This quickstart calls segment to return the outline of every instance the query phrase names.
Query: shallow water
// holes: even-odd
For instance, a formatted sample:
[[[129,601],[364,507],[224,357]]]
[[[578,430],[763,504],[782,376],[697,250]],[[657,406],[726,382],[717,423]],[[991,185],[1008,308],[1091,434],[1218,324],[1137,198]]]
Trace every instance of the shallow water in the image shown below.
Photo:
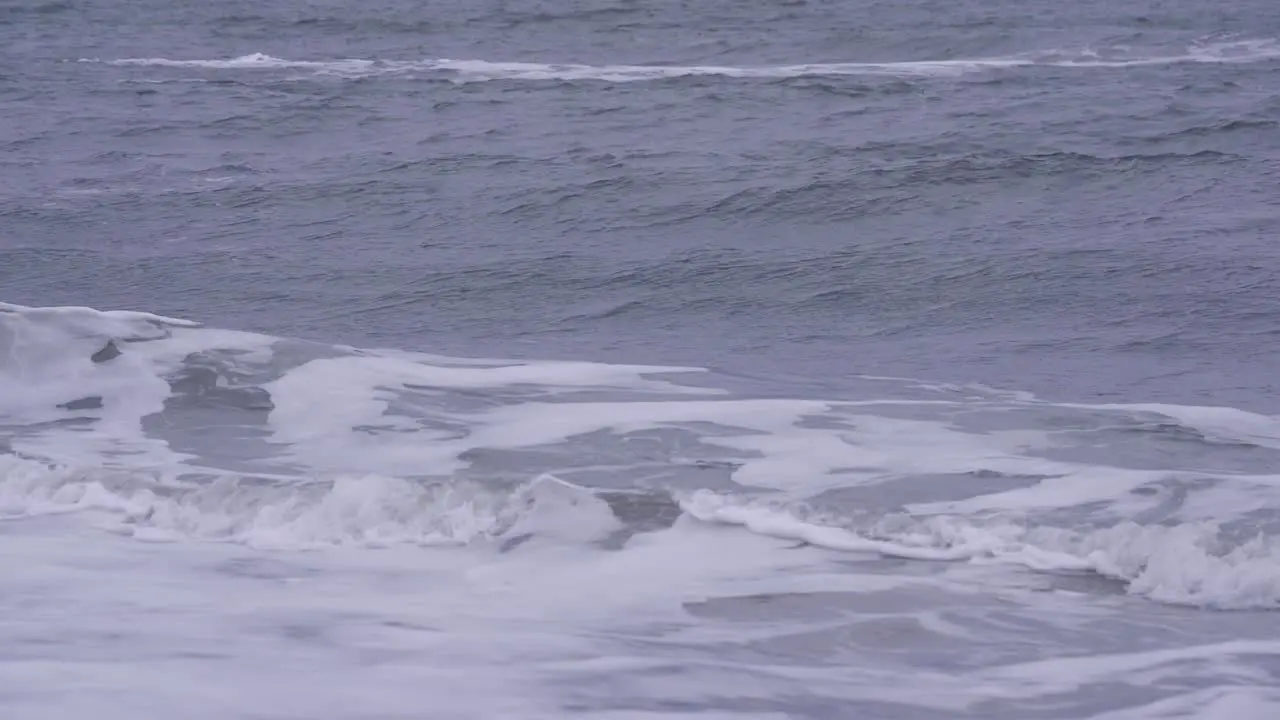
[[[930,3],[787,3],[756,9],[725,3],[98,3],[58,2],[0,9],[0,300],[0,365],[0,706],[15,717],[473,717],[1270,718],[1279,706],[1280,634],[1270,630],[1280,594],[1280,430],[1274,386],[1280,23],[1274,4]]]

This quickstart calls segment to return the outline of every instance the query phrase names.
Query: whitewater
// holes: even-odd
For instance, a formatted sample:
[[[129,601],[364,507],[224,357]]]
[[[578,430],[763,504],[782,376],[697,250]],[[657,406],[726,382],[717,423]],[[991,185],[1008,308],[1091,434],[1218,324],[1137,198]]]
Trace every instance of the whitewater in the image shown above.
[[[1076,2],[613,0],[278,0],[36,0],[0,6],[0,718],[20,720],[668,720],[1271,720],[1280,714],[1280,400],[1276,378],[1280,297],[1280,5],[1273,0]]]
[[[144,312],[0,305],[0,512],[4,560],[0,701],[14,717],[180,714],[186,717],[403,717],[429,706],[431,717],[559,717],[571,707],[602,717],[649,717],[630,704],[661,696],[666,717],[784,717],[778,697],[803,697],[802,705],[875,714],[910,708],[921,717],[1258,717],[1272,712],[1280,637],[1268,620],[1280,601],[1280,513],[1275,468],[1280,419],[1227,408],[1053,403],[1024,393],[871,377],[866,398],[747,396],[699,368],[449,358],[394,350],[358,349],[220,329]]]

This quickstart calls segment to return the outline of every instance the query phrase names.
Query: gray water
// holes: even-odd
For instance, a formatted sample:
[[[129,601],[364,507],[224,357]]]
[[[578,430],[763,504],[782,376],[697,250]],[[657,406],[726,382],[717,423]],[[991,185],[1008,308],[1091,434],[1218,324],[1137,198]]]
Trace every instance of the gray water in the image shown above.
[[[0,706],[15,717],[677,717],[1064,718],[1273,717],[1279,707],[1280,640],[1272,612],[1280,601],[1280,423],[1275,382],[1280,294],[1280,5],[1262,0],[1103,2],[440,2],[9,2],[0,10],[0,301],[0,414]]]

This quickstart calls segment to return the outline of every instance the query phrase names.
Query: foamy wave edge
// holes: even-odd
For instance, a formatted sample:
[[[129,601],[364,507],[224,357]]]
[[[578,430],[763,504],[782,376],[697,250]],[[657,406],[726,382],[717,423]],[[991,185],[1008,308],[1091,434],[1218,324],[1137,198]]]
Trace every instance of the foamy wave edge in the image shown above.
[[[1261,535],[1236,543],[1224,541],[1215,523],[1201,522],[1172,525],[1143,525],[1128,520],[1106,528],[1079,530],[1005,522],[980,523],[971,519],[948,516],[884,518],[868,529],[850,529],[828,519],[808,517],[801,511],[699,490],[679,500],[683,512],[703,522],[741,527],[756,534],[802,542],[825,549],[915,560],[1011,564],[1046,573],[1091,573],[1121,582],[1128,593],[1164,603],[1223,610],[1280,609],[1280,539]]]
[[[886,62],[813,63],[767,66],[661,65],[600,65],[494,61],[444,58],[412,61],[346,58],[330,60],[291,60],[260,53],[222,59],[121,58],[117,59],[80,58],[80,62],[127,66],[194,68],[217,70],[310,70],[315,73],[354,77],[403,74],[441,74],[460,81],[497,80],[557,81],[593,80],[611,82],[649,81],[683,77],[712,76],[745,79],[777,79],[831,76],[877,76],[910,77],[953,76],[976,72],[1019,67],[1094,68],[1122,68],[1159,65],[1219,63],[1234,64],[1256,63],[1280,58],[1280,40],[1266,39],[1200,44],[1178,54],[1114,57],[1094,51],[1050,52],[988,58]]]
[[[338,546],[374,548],[401,545],[448,547],[501,544],[530,537],[572,544],[602,540],[621,526],[605,502],[591,491],[544,475],[504,492],[467,483],[429,484],[381,476],[342,477],[331,481],[272,483],[269,478],[222,477],[198,484],[175,481],[139,483],[129,475],[57,465],[11,455],[0,457],[0,520],[73,513],[90,517],[100,529],[145,541],[176,542],[187,540],[225,542],[276,550],[312,550]],[[946,516],[881,518],[873,527],[857,529],[750,498],[699,490],[678,499],[679,508],[691,521],[735,527],[760,535],[802,542],[823,549],[913,560],[1017,565],[1041,573],[1090,573],[1121,582],[1129,594],[1170,604],[1221,610],[1277,609],[1280,605],[1280,539],[1261,536],[1233,544],[1223,541],[1215,524],[1143,525],[1127,521],[1102,529],[1076,530]]]
[[[0,455],[0,520],[28,519],[54,515],[77,514],[90,517],[99,529],[145,541],[172,542],[187,540],[226,542],[264,549],[309,550],[340,546],[373,548],[404,545],[448,547],[490,542],[499,543],[534,535],[547,539],[581,543],[602,538],[619,526],[606,503],[587,490],[545,474],[506,491],[470,483],[429,483],[372,475],[306,481],[224,475],[195,482],[172,477],[140,477],[136,474],[54,464],[13,455]]]

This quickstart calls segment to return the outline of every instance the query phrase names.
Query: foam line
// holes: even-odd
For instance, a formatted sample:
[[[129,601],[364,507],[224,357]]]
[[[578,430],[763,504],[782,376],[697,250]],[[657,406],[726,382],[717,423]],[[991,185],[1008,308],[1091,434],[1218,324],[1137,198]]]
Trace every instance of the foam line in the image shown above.
[[[1122,68],[1197,63],[1255,63],[1280,58],[1280,42],[1272,38],[1226,42],[1194,44],[1182,52],[1166,54],[1112,56],[1089,49],[1064,52],[1055,51],[986,58],[881,62],[838,62],[751,66],[594,64],[517,62],[443,58],[410,61],[345,58],[329,60],[291,60],[258,52],[233,58],[211,59],[130,58],[107,60],[84,58],[81,62],[105,62],[112,65],[229,70],[310,70],[320,74],[355,76],[415,73],[442,73],[464,80],[579,81],[632,82],[687,77],[721,77],[739,79],[773,79],[851,76],[927,77],[954,76],[983,71],[1030,67],[1050,67],[1070,69]]]

